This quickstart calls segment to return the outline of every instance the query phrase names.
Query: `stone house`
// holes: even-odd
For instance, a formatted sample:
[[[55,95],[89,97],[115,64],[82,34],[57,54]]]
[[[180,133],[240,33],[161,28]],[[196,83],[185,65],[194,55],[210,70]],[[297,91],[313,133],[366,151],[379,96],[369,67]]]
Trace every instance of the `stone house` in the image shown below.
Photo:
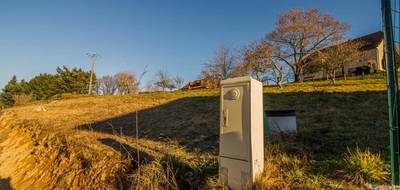
[[[200,80],[196,80],[189,82],[183,87],[182,86],[181,90],[187,90],[202,89],[206,89],[211,88],[211,86],[207,80],[202,79]]]
[[[352,64],[347,65],[339,71],[337,73],[337,77],[360,75],[364,74],[368,74],[372,71],[375,72],[384,71],[384,39],[383,32],[379,31],[357,38],[351,40],[355,41],[360,42],[361,46],[359,50],[363,52],[359,56]],[[323,68],[315,69],[305,68],[303,75],[305,81],[310,80],[318,80],[327,78],[327,72]]]

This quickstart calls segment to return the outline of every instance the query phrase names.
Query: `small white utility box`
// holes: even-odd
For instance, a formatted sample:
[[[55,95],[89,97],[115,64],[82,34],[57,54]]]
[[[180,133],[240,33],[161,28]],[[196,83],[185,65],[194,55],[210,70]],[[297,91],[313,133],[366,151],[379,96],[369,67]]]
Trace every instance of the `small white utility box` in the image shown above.
[[[263,170],[264,164],[263,107],[263,87],[262,83],[250,77],[240,77],[223,80],[221,82],[220,128],[219,163],[219,174],[220,180],[226,184],[231,188],[235,190],[246,186],[250,187],[253,183],[256,176],[260,174]]]

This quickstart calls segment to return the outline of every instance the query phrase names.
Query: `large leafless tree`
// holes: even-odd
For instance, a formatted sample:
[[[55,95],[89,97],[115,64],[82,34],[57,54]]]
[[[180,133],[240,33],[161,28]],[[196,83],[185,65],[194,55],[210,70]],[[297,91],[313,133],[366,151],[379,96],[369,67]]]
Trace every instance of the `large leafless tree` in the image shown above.
[[[184,78],[180,76],[176,76],[173,80],[174,80],[175,86],[176,88],[180,89],[182,86],[184,82]]]
[[[169,75],[167,71],[163,70],[159,70],[156,74],[156,80],[154,84],[162,89],[162,91],[166,91],[166,89],[170,89],[171,90],[176,87],[175,86],[173,80]]]
[[[116,82],[114,76],[106,75],[108,76],[104,76],[97,80],[97,84],[96,85],[98,89],[99,93],[97,94],[106,95],[114,95],[117,89]]]
[[[98,89],[98,94],[107,95],[124,95],[133,93],[137,92],[138,88],[138,82],[134,74],[127,72],[120,72],[112,76],[109,75],[101,77],[97,82],[96,86]]]
[[[226,79],[232,76],[235,62],[234,64],[234,58],[233,54],[230,49],[225,47],[221,47],[217,52],[215,56],[212,61],[204,65],[201,73],[201,77],[206,80],[209,84],[210,85],[214,87],[218,86],[220,80]]]
[[[118,94],[123,95],[130,94],[138,91],[138,83],[136,78],[134,74],[133,73],[125,72],[120,72],[116,74],[115,74],[114,78],[115,78]]]
[[[258,80],[264,83],[270,81],[272,81],[280,87],[282,87],[282,83],[286,76],[285,70],[283,65],[279,62],[275,56],[274,56],[276,52],[276,48],[272,45],[263,41],[254,43],[247,48],[244,52],[243,60],[236,67],[236,73],[241,73],[241,75],[249,75]]]
[[[330,15],[321,13],[316,9],[304,10],[294,9],[286,12],[280,15],[277,23],[273,31],[265,36],[274,46],[278,48],[278,52],[275,56],[281,61],[287,64],[293,73],[295,81],[301,81],[303,68],[308,64],[305,59],[316,51],[334,44],[338,41],[342,40],[346,33],[350,27],[348,24],[341,23]]]
[[[253,77],[258,80],[264,83],[267,79],[266,75],[267,71],[271,64],[273,64],[272,57],[273,48],[270,44],[260,43],[254,43],[248,48],[244,51],[244,59],[242,63],[239,67],[242,71],[246,72]]]

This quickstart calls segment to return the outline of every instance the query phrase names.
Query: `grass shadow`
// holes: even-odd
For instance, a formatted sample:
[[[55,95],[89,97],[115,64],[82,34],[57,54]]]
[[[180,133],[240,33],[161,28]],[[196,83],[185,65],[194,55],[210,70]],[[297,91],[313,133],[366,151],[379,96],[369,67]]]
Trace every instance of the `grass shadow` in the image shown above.
[[[288,152],[304,151],[312,159],[318,160],[335,159],[340,157],[347,151],[347,147],[352,148],[359,146],[360,148],[369,147],[372,152],[381,152],[386,159],[388,142],[387,104],[386,92],[382,91],[348,92],[305,92],[271,93],[264,93],[264,109],[271,110],[295,109],[297,117],[298,134],[293,138],[281,140]],[[218,153],[219,127],[219,96],[198,97],[186,97],[150,108],[139,111],[139,134],[141,138],[164,142],[175,141],[189,151]],[[93,130],[99,132],[113,134],[119,134],[135,137],[135,112],[127,114],[90,124],[79,126],[79,130]]]
[[[142,110],[138,112],[139,122],[139,134],[140,138],[148,139],[156,141],[167,142],[176,141],[179,145],[184,146],[188,151],[209,152],[216,152],[219,134],[219,97],[187,97],[154,107]],[[135,111],[127,114],[86,125],[79,126],[78,129],[83,130],[94,131],[111,134],[116,134],[133,137],[135,136],[135,126],[136,122],[135,115]]]

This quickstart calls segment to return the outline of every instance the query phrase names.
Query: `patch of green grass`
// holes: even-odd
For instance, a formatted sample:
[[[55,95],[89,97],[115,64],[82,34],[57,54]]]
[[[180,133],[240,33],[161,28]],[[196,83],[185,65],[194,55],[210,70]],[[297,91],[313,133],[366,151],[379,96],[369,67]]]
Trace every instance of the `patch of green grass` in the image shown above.
[[[385,162],[381,157],[380,154],[374,154],[368,149],[363,151],[357,147],[354,151],[348,150],[348,153],[344,157],[342,167],[344,168],[340,172],[344,177],[347,180],[357,185],[363,185],[368,182],[371,183],[383,183],[388,182],[389,178],[388,166]]]
[[[215,156],[207,155],[192,155],[182,150],[176,149],[178,150],[170,151],[152,162],[140,168],[140,174],[136,173],[133,177],[136,182],[134,186],[138,186],[141,189],[205,189],[210,185],[206,183],[208,178],[217,175],[218,162]]]
[[[325,172],[315,171],[316,168],[326,170],[328,173],[332,171],[332,168],[328,168],[328,163],[319,162],[320,166],[316,166],[314,162],[304,155],[292,154],[286,152],[285,147],[279,144],[268,144],[265,149],[265,160],[264,171],[257,179],[254,185],[253,189],[270,189],[274,190],[283,189],[341,189],[358,189],[358,187],[343,181],[335,179],[323,174]]]

